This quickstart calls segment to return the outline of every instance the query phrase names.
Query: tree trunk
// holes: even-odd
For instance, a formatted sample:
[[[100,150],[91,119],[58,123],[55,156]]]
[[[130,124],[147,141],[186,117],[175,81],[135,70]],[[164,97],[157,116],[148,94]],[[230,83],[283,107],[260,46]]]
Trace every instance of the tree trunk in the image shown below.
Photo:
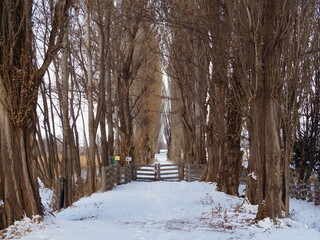
[[[264,41],[262,46],[261,61],[263,67],[261,78],[259,79],[257,99],[255,108],[258,125],[258,136],[260,157],[257,159],[258,181],[258,202],[259,204],[257,216],[257,220],[269,217],[274,220],[277,218],[282,218],[282,196],[281,191],[282,183],[280,142],[279,135],[280,130],[279,117],[279,111],[276,100],[277,98],[276,84],[278,84],[279,72],[278,66],[279,54],[277,46],[278,42],[274,38],[276,15],[276,0],[266,0],[264,3],[263,14],[264,28],[262,34]]]
[[[73,160],[72,151],[72,147],[73,141],[72,133],[69,122],[69,86],[68,53],[69,55],[68,46],[68,31],[66,31],[64,37],[63,43],[62,60],[61,66],[62,70],[62,75],[61,80],[62,80],[60,97],[61,101],[62,118],[63,138],[63,146],[62,159],[63,169],[62,171],[65,183],[63,186],[64,188],[64,200],[63,207],[69,207],[72,203],[72,194],[73,186],[72,182],[73,170],[73,166],[72,162]]]
[[[105,25],[101,24],[100,31],[100,38],[101,38],[99,43],[100,51],[100,60],[99,58],[100,71],[99,96],[99,100],[100,106],[99,104],[100,112],[100,120],[99,118],[100,125],[101,141],[100,139],[101,149],[101,156],[102,166],[104,166],[109,165],[108,156],[108,150],[109,146],[107,141],[106,128],[106,78],[106,62],[105,64],[106,58],[106,36],[103,28],[104,26]]]
[[[2,187],[0,194],[0,199],[4,202],[2,214],[0,217],[0,229],[4,228],[12,224],[15,220],[20,219],[25,215],[31,217],[34,215],[42,214],[41,202],[39,194],[37,178],[37,170],[36,161],[37,161],[35,137],[35,128],[33,118],[28,121],[26,127],[22,128],[17,126],[11,122],[7,112],[0,101],[0,142],[1,146],[0,153],[0,175]]]
[[[120,90],[119,88],[120,93],[119,97],[120,107],[119,112],[120,112],[119,116],[120,120],[120,149],[121,163],[124,164],[125,162],[125,157],[129,156],[134,158],[133,134],[133,130],[131,112],[130,107],[129,90],[129,86],[125,84],[125,83],[122,79],[120,82]]]
[[[22,218],[24,214],[30,217],[37,214],[42,214],[41,205],[39,194],[36,170],[37,155],[36,154],[36,123],[36,113],[37,97],[39,86],[44,75],[55,54],[59,51],[64,33],[64,25],[67,21],[68,15],[68,11],[71,1],[58,1],[53,20],[55,23],[50,32],[47,51],[42,66],[37,70],[34,65],[35,61],[34,57],[33,46],[32,24],[31,19],[33,3],[31,0],[19,1],[7,0],[0,3],[0,16],[2,26],[0,30],[0,120],[1,144],[0,159],[1,171],[0,175],[3,186],[0,198],[4,203],[4,208],[1,227],[6,227],[14,221]]]
[[[91,38],[90,15],[90,1],[86,1],[86,40],[87,56],[88,68],[87,72],[88,76],[87,75],[88,80],[87,85],[88,107],[88,114],[89,136],[89,147],[88,160],[87,175],[87,179],[88,193],[91,194],[95,192],[96,188],[96,175],[95,152],[95,138],[96,134],[95,133],[94,120],[93,87],[93,75],[91,49]]]
[[[109,157],[114,156],[114,152],[115,148],[114,141],[115,136],[114,131],[113,115],[115,107],[112,103],[112,90],[111,75],[110,64],[108,64],[107,73],[107,84],[106,88],[107,94],[107,103],[106,101],[107,107],[107,114],[108,134],[108,144],[109,146],[108,151],[108,155]],[[110,58],[108,55],[107,60],[108,58],[107,63],[110,63]]]
[[[226,118],[227,126],[226,154],[225,158],[221,159],[221,163],[220,167],[219,176],[217,184],[217,189],[226,193],[232,195],[238,196],[240,169],[241,164],[242,156],[240,149],[240,142],[242,123],[242,118],[240,108],[236,98],[236,92],[229,89],[227,99],[228,103],[227,120]]]
[[[269,216],[272,219],[278,218],[282,218],[282,205],[282,186],[281,159],[278,118],[274,99],[270,98],[266,101],[265,109],[260,110],[260,116],[263,115],[265,116],[265,126],[259,126],[259,133],[263,136],[265,143],[265,155],[261,157],[265,159],[265,160],[260,162],[263,171],[258,174],[258,185],[261,177],[260,186],[258,189],[258,196],[259,206],[257,216],[258,221],[259,220]],[[266,113],[261,113],[263,111]]]
[[[250,203],[256,205],[258,204],[257,191],[257,179],[256,175],[257,175],[256,163],[258,162],[259,152],[259,142],[257,136],[257,122],[253,120],[252,116],[255,112],[251,112],[250,116],[247,117],[247,121],[249,137],[250,147],[250,156],[248,162],[247,174],[246,183],[246,192],[245,194]]]
[[[220,167],[221,157],[221,147],[217,138],[215,128],[215,124],[216,114],[213,110],[214,104],[214,100],[211,99],[214,97],[211,97],[209,102],[211,103],[210,105],[209,120],[207,130],[207,143],[208,159],[206,168],[204,172],[201,176],[200,179],[201,181],[212,182],[217,182],[218,180],[218,176]]]

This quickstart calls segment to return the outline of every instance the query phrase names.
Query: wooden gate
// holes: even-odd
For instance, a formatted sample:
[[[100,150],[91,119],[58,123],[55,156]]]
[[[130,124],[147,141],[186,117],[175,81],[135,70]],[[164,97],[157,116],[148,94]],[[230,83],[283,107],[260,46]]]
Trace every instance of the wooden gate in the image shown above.
[[[161,164],[157,163],[152,165],[145,165],[135,166],[134,171],[134,175],[133,179],[137,181],[183,181],[181,180],[190,181],[198,181],[200,176],[204,169],[205,165],[193,164]]]
[[[155,163],[157,164],[149,165],[143,165],[135,166],[134,173],[134,180],[139,181],[182,181],[181,166],[180,164],[163,164]]]
[[[150,165],[135,165],[131,164],[126,166],[121,166],[113,165],[106,167],[102,168],[102,183],[101,187],[105,190],[113,189],[117,185],[125,184],[133,180],[134,181],[180,181],[184,180],[189,182],[192,181],[198,181],[200,176],[204,169],[205,165],[193,164],[161,164],[158,163]]]

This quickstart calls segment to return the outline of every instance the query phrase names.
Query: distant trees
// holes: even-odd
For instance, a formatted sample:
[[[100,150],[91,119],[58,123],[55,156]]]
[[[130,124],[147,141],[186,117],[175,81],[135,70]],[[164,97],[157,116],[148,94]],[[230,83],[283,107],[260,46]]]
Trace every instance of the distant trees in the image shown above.
[[[162,29],[164,49],[164,59],[168,61],[166,70],[169,77],[169,93],[171,96],[170,103],[170,118],[171,141],[168,143],[169,147],[169,158],[176,160],[180,160],[186,162],[194,162],[203,163],[205,160],[205,122],[207,110],[207,101],[206,97],[208,80],[208,74],[209,63],[208,58],[205,54],[208,50],[208,43],[203,40],[201,32],[205,32],[207,29],[197,29],[203,26],[198,26],[201,12],[196,10],[198,6],[196,1],[163,1],[164,14],[163,17],[168,24],[168,27]]]

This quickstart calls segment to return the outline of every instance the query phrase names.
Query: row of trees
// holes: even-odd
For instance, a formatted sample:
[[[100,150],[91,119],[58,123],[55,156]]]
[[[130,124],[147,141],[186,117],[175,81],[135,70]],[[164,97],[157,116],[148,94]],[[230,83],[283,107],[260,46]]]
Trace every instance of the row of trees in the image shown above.
[[[122,165],[126,156],[131,156],[135,162],[146,163],[151,161],[156,150],[160,131],[162,78],[156,27],[153,23],[155,12],[155,4],[148,1],[112,1],[108,0],[88,1],[66,1],[44,0],[40,1],[24,0],[7,1],[0,2],[1,31],[0,36],[0,89],[1,93],[0,110],[0,135],[1,139],[0,162],[0,229],[12,224],[15,219],[42,213],[38,187],[38,178],[48,187],[59,187],[59,175],[63,181],[64,200],[61,207],[67,207],[80,196],[93,193],[99,188],[99,173],[97,169],[109,164],[109,156],[120,155]]]
[[[289,167],[293,152],[294,142],[298,138],[295,149],[300,152],[296,154],[296,168],[300,169],[300,179],[308,179],[311,173],[319,163],[319,35],[319,1],[275,1],[271,0],[215,1],[204,0],[188,1],[162,0],[161,5],[164,13],[162,35],[167,37],[163,40],[163,48],[168,54],[163,57],[167,64],[166,70],[169,80],[169,102],[170,114],[166,126],[170,136],[169,151],[170,158],[182,161],[202,163],[207,161],[207,168],[200,179],[216,182],[219,190],[233,195],[238,195],[239,178],[242,157],[241,144],[242,137],[249,138],[250,147],[246,196],[252,204],[259,204],[257,219],[268,217],[274,219],[289,215]]]
[[[242,155],[241,146],[243,135],[248,135],[250,151],[246,196],[253,204],[260,204],[257,219],[283,217],[282,211],[289,215],[288,188],[289,166],[294,146],[296,150],[296,165],[300,170],[300,178],[306,179],[318,165],[319,119],[319,2],[315,0],[240,0],[195,0],[191,1],[171,0],[74,1],[64,0],[3,0],[0,6],[0,229],[9,225],[16,219],[42,213],[38,189],[37,177],[48,187],[57,187],[62,176],[64,197],[62,207],[67,207],[80,196],[93,193],[99,188],[99,168],[109,164],[108,156],[120,155],[122,165],[126,156],[131,156],[136,163],[149,163],[156,151],[162,123],[169,150],[169,158],[174,161],[206,163],[207,167],[200,179],[217,182],[218,189],[237,196]],[[166,71],[167,80],[163,91],[162,68]],[[312,159],[305,172],[306,159]],[[81,161],[84,152],[86,167]]]

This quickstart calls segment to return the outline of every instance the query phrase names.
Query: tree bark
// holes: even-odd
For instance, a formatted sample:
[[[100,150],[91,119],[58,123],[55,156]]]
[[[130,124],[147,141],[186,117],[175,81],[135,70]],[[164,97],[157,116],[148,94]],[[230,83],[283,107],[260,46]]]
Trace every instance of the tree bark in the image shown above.
[[[95,152],[95,135],[96,137],[95,130],[94,108],[93,89],[93,77],[91,44],[90,10],[90,5],[91,5],[90,1],[86,1],[85,6],[86,4],[86,38],[87,58],[88,66],[87,75],[88,73],[87,80],[87,85],[88,107],[88,114],[89,136],[89,149],[88,158],[87,177],[87,181],[88,193],[91,194],[95,192],[96,188],[96,175]]]
[[[255,107],[258,121],[264,123],[257,126],[259,135],[258,139],[260,147],[260,155],[257,166],[258,172],[258,200],[259,206],[257,216],[257,220],[269,217],[274,220],[277,218],[282,218],[282,199],[281,189],[282,185],[281,172],[281,158],[279,132],[280,132],[279,115],[279,111],[276,101],[277,97],[275,89],[278,82],[278,76],[277,61],[280,57],[277,50],[277,43],[274,37],[276,17],[276,0],[268,1],[264,1],[263,12],[264,28],[262,34],[264,40],[262,48],[262,73],[258,87],[257,104]]]
[[[60,99],[61,99],[62,120],[63,136],[63,146],[62,159],[63,171],[62,171],[65,183],[64,185],[64,200],[63,207],[69,207],[72,203],[72,197],[73,183],[72,185],[73,167],[72,144],[74,144],[73,140],[72,133],[69,122],[69,76],[68,63],[69,65],[68,58],[69,53],[68,40],[68,31],[66,31],[64,37],[63,42],[62,61],[61,65],[62,71],[62,79]]]
[[[2,186],[2,191],[0,197],[4,203],[2,214],[2,224],[0,228],[1,229],[13,223],[15,220],[23,218],[24,215],[30,217],[34,215],[42,214],[42,210],[38,188],[36,164],[37,159],[35,141],[35,129],[34,122],[31,118],[26,127],[22,128],[13,124],[9,118],[8,114],[3,105],[0,101],[0,130],[1,156],[0,175]]]
[[[257,176],[256,178],[257,172],[256,163],[258,162],[259,154],[259,144],[257,132],[258,131],[257,127],[257,123],[256,119],[255,122],[252,117],[254,113],[252,110],[250,116],[247,117],[247,121],[249,138],[250,146],[250,156],[248,160],[247,176],[246,181],[247,185],[246,187],[246,191],[245,195],[251,204],[257,205],[258,204],[257,191]]]
[[[227,124],[226,154],[225,158],[221,159],[221,163],[220,167],[219,176],[217,184],[217,190],[222,191],[228,194],[238,196],[239,194],[238,192],[239,184],[240,168],[241,164],[242,156],[240,148],[240,141],[242,125],[242,116],[239,105],[236,98],[236,92],[230,89],[229,88],[227,98],[228,106],[227,116],[226,120]]]

